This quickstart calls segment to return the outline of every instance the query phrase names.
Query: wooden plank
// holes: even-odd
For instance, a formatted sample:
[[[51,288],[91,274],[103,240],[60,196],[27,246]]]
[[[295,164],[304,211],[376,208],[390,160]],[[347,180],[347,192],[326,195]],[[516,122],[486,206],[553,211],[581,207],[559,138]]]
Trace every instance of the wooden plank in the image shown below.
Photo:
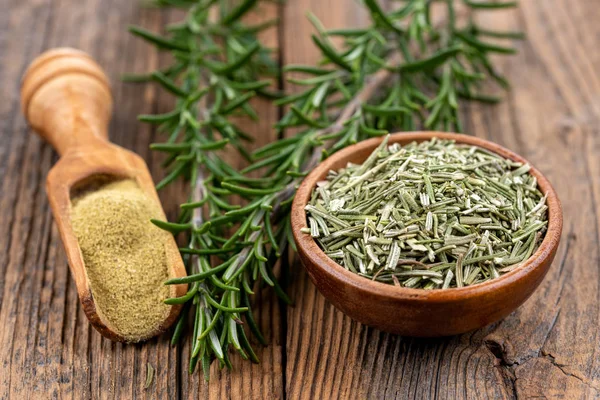
[[[145,156],[155,177],[160,178],[159,159],[148,150],[148,144],[156,140],[154,130],[136,123],[135,115],[167,108],[169,100],[150,86],[124,85],[117,79],[122,72],[144,72],[160,64],[155,49],[124,33],[130,22],[158,31],[165,21],[179,17],[141,8],[137,2],[88,0],[34,1],[0,0],[0,51],[0,177],[0,385],[0,399],[48,397],[81,398],[387,398],[594,398],[600,396],[600,367],[596,352],[599,329],[600,233],[600,134],[600,75],[595,67],[600,59],[595,39],[600,35],[600,11],[595,0],[522,0],[520,11],[482,15],[482,21],[492,28],[521,28],[527,32],[528,41],[518,44],[520,54],[501,61],[501,68],[515,85],[504,103],[496,107],[472,106],[465,111],[467,132],[499,142],[527,157],[552,180],[563,202],[566,228],[555,263],[541,287],[523,307],[501,322],[481,330],[456,337],[429,340],[398,337],[359,325],[333,308],[316,290],[299,264],[293,267],[294,280],[289,290],[297,306],[283,310],[268,289],[256,301],[260,325],[272,344],[264,349],[255,344],[263,363],[254,366],[235,357],[233,372],[211,368],[212,383],[206,385],[199,374],[187,375],[188,347],[171,349],[166,337],[141,345],[125,346],[104,340],[90,327],[81,310],[58,235],[51,218],[43,188],[46,173],[57,159],[50,147],[31,134],[20,114],[18,100],[19,79],[28,63],[45,48],[68,44],[91,52],[110,74],[117,106],[111,128],[112,140]],[[287,2],[282,11],[270,2],[260,14],[264,19],[281,13],[284,30],[266,37],[275,45],[281,35],[284,63],[315,63],[317,53],[307,37],[312,30],[303,13],[312,9],[328,27],[358,26],[366,21],[354,1],[295,0]],[[262,144],[272,139],[270,126],[277,118],[277,110],[259,101],[260,124],[251,128]],[[160,194],[171,214],[181,199],[183,186],[174,186]],[[151,388],[144,389],[147,362],[157,369]]]
[[[24,376],[24,359],[32,356],[31,340],[21,333],[20,344],[14,344],[16,337],[16,325],[23,326],[26,333],[29,325],[29,314],[20,313],[20,309],[25,308],[31,310],[38,305],[40,301],[34,302],[30,296],[18,297],[19,291],[41,286],[43,275],[43,267],[24,277],[22,271],[29,271],[37,261],[40,251],[27,256],[25,250],[30,240],[37,240],[42,243],[42,231],[49,231],[43,209],[32,215],[26,207],[34,207],[34,201],[41,199],[36,194],[36,171],[39,164],[49,165],[48,157],[41,158],[39,146],[30,146],[23,122],[18,117],[18,103],[13,100],[18,89],[17,76],[26,62],[29,53],[44,45],[41,37],[29,37],[29,46],[19,50],[18,43],[3,41],[2,55],[15,53],[12,62],[8,64],[4,55],[1,63],[6,66],[0,76],[3,92],[11,95],[2,97],[12,100],[3,102],[0,106],[3,124],[3,143],[0,147],[0,170],[4,176],[1,187],[3,195],[0,203],[1,209],[9,212],[2,212],[0,217],[2,238],[0,261],[0,302],[2,306],[0,310],[0,321],[4,324],[0,336],[0,364],[4,370],[0,377],[0,398],[7,398],[12,390],[11,383],[16,379],[22,381],[15,384],[24,392],[27,381],[20,376],[15,376],[10,366],[14,364],[19,365]],[[11,15],[2,12],[2,37],[12,31],[26,35],[25,29],[19,30],[19,19],[34,21],[40,25],[48,19],[48,12],[21,4],[20,7],[11,7],[15,13]],[[20,166],[23,172],[31,176],[31,182],[25,185],[21,181],[20,176],[12,171]],[[25,218],[30,219],[35,216],[37,231],[31,231],[23,227]],[[32,157],[24,154],[34,152],[33,159],[37,159],[37,165],[32,163]],[[23,202],[23,197],[29,200]]]
[[[600,377],[595,353],[598,331],[598,284],[600,259],[598,226],[599,190],[597,155],[593,152],[598,150],[598,132],[595,128],[600,118],[598,95],[600,88],[600,75],[591,67],[599,52],[586,38],[599,32],[599,27],[588,23],[599,10],[590,2],[573,2],[556,0],[537,4],[524,1],[518,19],[520,24],[527,27],[528,41],[521,46],[522,55],[506,68],[515,84],[507,102],[477,121],[476,128],[487,131],[492,139],[515,149],[541,169],[553,183],[562,201],[566,221],[561,245],[554,264],[542,286],[524,306],[500,324],[487,341],[499,345],[499,362],[507,367],[514,376],[514,387],[518,395],[554,398],[561,394],[566,398],[594,398],[600,395]],[[516,21],[507,19],[501,25],[509,26]]]
[[[283,388],[282,357],[283,350],[281,332],[282,317],[279,303],[272,289],[268,286],[263,288],[255,288],[255,295],[253,301],[253,311],[261,330],[269,344],[265,347],[255,340],[247,329],[246,332],[261,363],[254,364],[241,358],[237,352],[230,353],[233,366],[232,370],[219,370],[218,363],[214,362],[210,370],[210,383],[205,382],[199,366],[197,372],[191,376],[187,373],[189,349],[189,342],[183,347],[180,373],[182,398],[194,399],[198,398],[221,399],[219,398],[264,399],[268,400],[284,398]],[[276,134],[272,126],[278,119],[278,109],[265,99],[255,98],[250,102],[260,117],[259,121],[251,122],[246,119],[239,121],[240,126],[255,139],[248,150],[256,149],[276,139]],[[280,6],[277,2],[262,2],[254,12],[247,16],[246,21],[250,24],[259,24],[278,17]],[[274,50],[274,56],[276,60],[279,46],[279,26],[275,26],[261,33],[260,38],[263,44]],[[231,152],[224,157],[232,164],[240,169],[248,165],[237,153]],[[274,89],[279,85],[274,79]]]
[[[11,240],[1,240],[2,254],[0,290],[0,320],[8,327],[1,332],[0,356],[2,363],[0,398],[25,398],[34,391],[44,391],[53,397],[98,398],[176,398],[183,393],[191,398],[197,397],[226,398],[243,396],[271,398],[283,398],[279,308],[270,291],[258,294],[256,304],[257,319],[272,345],[264,348],[255,343],[262,365],[253,365],[234,356],[234,372],[220,371],[213,365],[211,385],[206,385],[201,374],[187,375],[189,346],[179,350],[168,345],[168,335],[141,345],[126,346],[108,341],[91,328],[79,306],[75,287],[69,275],[61,243],[52,221],[43,189],[45,176],[56,158],[51,148],[30,133],[19,112],[19,80],[28,63],[46,48],[57,46],[74,46],[89,52],[104,67],[112,82],[116,108],[110,128],[112,140],[143,155],[157,180],[161,177],[160,160],[148,150],[148,145],[157,139],[154,131],[136,121],[136,115],[164,109],[169,105],[168,95],[159,97],[153,85],[141,86],[120,83],[119,76],[127,72],[146,72],[159,66],[159,58],[155,49],[125,32],[128,24],[137,24],[158,31],[166,21],[178,19],[182,13],[166,13],[141,8],[137,2],[103,2],[91,0],[84,2],[72,1],[27,3],[15,1],[7,4],[11,13],[1,13],[8,40],[2,42],[1,83],[10,93],[0,107],[3,122],[0,169],[9,178],[2,181],[1,214],[3,235]],[[248,130],[258,138],[254,146],[260,146],[272,140],[271,127],[278,117],[276,109],[262,99],[254,104],[262,118],[258,124],[250,125]],[[183,185],[174,185],[160,193],[166,210],[173,216],[183,199]],[[254,17],[254,22],[278,16],[278,4],[261,5],[260,17]],[[157,370],[151,388],[144,389],[148,362]],[[277,29],[271,29],[263,38],[269,45],[277,47]],[[44,29],[31,30],[31,23]]]
[[[0,349],[2,364],[0,398],[34,398],[45,392],[48,397],[103,398],[131,398],[136,391],[143,397],[176,397],[176,370],[169,367],[168,359],[175,359],[176,351],[168,346],[166,339],[155,340],[144,346],[126,346],[105,340],[91,327],[80,308],[74,284],[69,274],[61,242],[53,224],[43,188],[46,173],[56,159],[52,149],[30,133],[19,111],[19,81],[28,63],[43,50],[57,46],[74,46],[90,52],[107,71],[112,81],[116,107],[110,133],[114,141],[141,153],[146,154],[151,131],[140,129],[135,117],[139,113],[150,112],[149,102],[140,102],[134,90],[119,82],[119,75],[138,66],[146,68],[156,65],[156,52],[124,32],[128,23],[139,23],[151,28],[160,25],[159,12],[141,9],[136,2],[102,1],[22,2],[12,1],[5,6],[11,11],[1,13],[8,31],[3,32],[2,87],[9,89],[8,102],[3,102],[2,113],[4,124],[2,131],[2,171],[8,179],[2,181],[2,207],[3,236],[11,240],[2,240],[3,254],[1,277],[0,320],[6,329],[2,329]],[[148,392],[143,390],[146,362],[152,363],[158,371],[153,386]]]
[[[288,310],[287,375],[287,394],[292,398],[480,398],[529,398],[535,396],[550,398],[589,398],[598,396],[598,367],[595,354],[598,321],[598,191],[598,130],[592,128],[598,119],[598,75],[592,67],[600,54],[590,38],[598,36],[598,25],[590,22],[599,10],[591,2],[554,0],[543,3],[523,0],[520,11],[482,14],[482,22],[491,28],[516,28],[526,30],[528,41],[519,45],[520,55],[499,62],[515,86],[505,103],[497,107],[470,106],[465,113],[468,133],[488,138],[515,150],[536,164],[555,184],[563,202],[567,222],[563,241],[554,266],[542,286],[525,305],[503,321],[478,331],[447,339],[411,339],[386,334],[353,322],[331,306],[316,290],[298,264],[291,293],[298,306]],[[308,34],[309,28],[296,18],[302,8],[310,8],[323,18],[324,26],[336,26],[336,17],[320,2],[295,2],[286,14],[286,26],[292,19],[296,25],[294,34],[285,33],[285,38]],[[309,44],[291,39],[285,41],[284,58],[286,62],[315,62],[314,53]],[[354,25],[342,19],[342,26]]]

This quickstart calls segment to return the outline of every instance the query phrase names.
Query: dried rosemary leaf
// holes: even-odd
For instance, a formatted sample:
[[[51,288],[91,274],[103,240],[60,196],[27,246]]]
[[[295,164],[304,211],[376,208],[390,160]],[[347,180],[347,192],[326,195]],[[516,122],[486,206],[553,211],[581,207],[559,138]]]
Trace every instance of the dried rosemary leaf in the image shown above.
[[[362,165],[349,164],[342,170],[330,172],[326,179],[319,184],[306,208],[308,225],[302,231],[312,236],[329,256],[346,268],[367,278],[399,286],[425,289],[463,287],[494,279],[514,269],[531,256],[540,244],[548,225],[546,198],[538,189],[536,179],[529,174],[531,166],[508,160],[481,148],[438,139],[402,146],[395,144],[387,146],[387,137]]]
[[[152,382],[154,375],[155,370],[151,364],[149,363],[147,363],[147,370],[145,386],[146,389],[149,388]]]

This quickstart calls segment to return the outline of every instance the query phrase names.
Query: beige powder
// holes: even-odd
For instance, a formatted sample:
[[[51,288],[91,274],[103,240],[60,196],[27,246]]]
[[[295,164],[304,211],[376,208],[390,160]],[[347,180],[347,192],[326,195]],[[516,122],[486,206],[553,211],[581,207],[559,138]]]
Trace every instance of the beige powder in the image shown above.
[[[152,199],[148,198],[133,180],[123,180],[106,184],[95,190],[82,194],[72,200],[72,226],[79,242],[92,292],[96,306],[111,326],[129,341],[139,341],[147,338],[148,334],[156,330],[161,322],[165,320],[170,308],[162,302],[169,296],[169,288],[163,284],[168,278],[167,262],[164,246],[169,234],[150,223],[150,218],[161,218],[161,211]]]

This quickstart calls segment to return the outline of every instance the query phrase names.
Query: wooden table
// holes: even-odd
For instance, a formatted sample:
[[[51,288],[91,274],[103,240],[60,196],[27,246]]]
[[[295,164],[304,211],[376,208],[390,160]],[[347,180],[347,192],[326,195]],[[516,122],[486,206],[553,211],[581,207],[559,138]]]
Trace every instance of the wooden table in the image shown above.
[[[600,398],[600,365],[598,361],[600,304],[600,133],[600,8],[597,0],[522,0],[519,10],[482,15],[488,26],[524,29],[529,40],[516,44],[520,54],[499,63],[515,86],[501,105],[493,107],[476,105],[465,107],[466,131],[504,145],[528,158],[553,182],[563,203],[566,218],[563,239],[553,266],[540,288],[523,306],[503,321],[481,330],[450,338],[424,340],[390,335],[355,323],[332,307],[314,288],[300,265],[292,265],[292,282],[288,290],[296,306],[283,307],[268,290],[257,298],[260,322],[271,344],[257,350],[262,363],[255,366],[234,356],[234,371],[220,371],[213,363],[209,385],[197,374],[187,375],[189,347],[171,348],[167,336],[142,345],[125,346],[103,339],[88,323],[82,311],[44,191],[44,177],[57,158],[51,148],[31,133],[19,111],[19,81],[28,62],[48,47],[69,45],[91,52],[107,70],[113,83],[116,108],[110,131],[114,141],[143,155],[157,180],[161,177],[160,159],[147,148],[158,134],[136,121],[136,114],[168,110],[168,98],[151,86],[125,85],[118,80],[121,73],[147,71],[158,66],[161,58],[154,49],[125,32],[131,22],[156,31],[168,20],[177,19],[176,13],[141,8],[137,0],[0,0],[0,267],[0,399],[71,398],[266,398],[420,398]],[[316,62],[317,54],[308,36],[312,29],[303,14],[309,8],[329,27],[364,25],[365,16],[353,0],[288,0],[283,7],[270,2],[263,6],[262,18],[279,16],[282,24],[265,35],[265,41],[278,48],[283,63]],[[257,101],[262,121],[251,129],[260,144],[274,139],[271,127],[279,110]],[[166,208],[173,214],[184,190],[176,186],[162,193]],[[157,370],[150,388],[144,388],[148,362]]]

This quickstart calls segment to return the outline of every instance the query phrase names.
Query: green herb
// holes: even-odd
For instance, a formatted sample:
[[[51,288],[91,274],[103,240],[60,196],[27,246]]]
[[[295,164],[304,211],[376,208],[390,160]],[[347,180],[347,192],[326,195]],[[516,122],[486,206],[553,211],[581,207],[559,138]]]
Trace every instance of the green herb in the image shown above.
[[[155,370],[151,364],[149,363],[147,363],[147,372],[146,376],[145,389],[149,388],[152,382],[154,375]]]
[[[387,136],[362,165],[351,164],[339,171],[330,171],[326,180],[319,183],[306,209],[310,228],[306,232],[314,237],[324,251],[347,269],[374,280],[414,288],[432,289],[469,286],[495,278],[515,268],[531,256],[540,243],[547,226],[547,206],[534,177],[528,173],[530,166],[508,160],[481,148],[438,139],[402,146],[395,144],[387,147]],[[347,214],[355,216],[351,223],[340,219]]]
[[[364,1],[373,22],[369,28],[327,31],[313,15],[308,16],[319,30],[313,41],[323,54],[323,62],[318,66],[287,65],[286,72],[309,75],[302,79],[288,79],[304,87],[302,92],[275,100],[276,105],[290,105],[289,110],[275,127],[282,138],[249,155],[246,150],[247,134],[229,117],[242,115],[258,118],[247,101],[255,94],[277,98],[259,77],[277,72],[267,50],[257,41],[256,34],[278,21],[252,26],[242,23],[240,18],[256,7],[257,0],[241,0],[233,5],[229,0],[156,0],[157,5],[182,7],[188,10],[183,22],[168,26],[166,35],[160,35],[135,27],[130,32],[172,54],[173,63],[166,68],[147,75],[126,77],[133,82],[153,81],[177,99],[175,109],[164,114],[139,116],[141,121],[157,125],[166,140],[151,147],[167,154],[167,175],[156,187],[163,188],[180,178],[190,182],[189,197],[174,222],[154,221],[156,225],[175,234],[184,233],[189,239],[188,245],[181,249],[188,268],[190,291],[184,296],[167,302],[185,304],[194,321],[189,371],[193,372],[199,360],[207,378],[211,359],[217,358],[221,367],[230,365],[227,351],[232,347],[245,357],[257,362],[242,325],[243,320],[260,343],[266,343],[253,318],[249,299],[256,281],[263,280],[286,302],[290,302],[275,278],[272,269],[289,244],[293,247],[289,217],[291,202],[299,182],[323,157],[365,138],[382,135],[392,130],[412,130],[422,126],[433,129],[460,130],[458,98],[493,103],[500,99],[479,92],[479,87],[488,77],[506,87],[506,80],[494,69],[490,54],[513,52],[505,47],[490,43],[486,37],[515,39],[519,36],[513,33],[483,31],[472,22],[471,13],[483,6],[477,2],[413,0],[404,1],[397,10],[384,11],[375,0]],[[216,153],[225,146],[234,148],[253,164],[239,172]],[[336,257],[357,233],[352,232],[330,246]],[[338,225],[351,226],[356,222],[357,214],[340,212]],[[311,229],[327,234],[329,227],[323,218],[313,218]],[[171,342],[178,343],[184,330],[186,315],[182,313]],[[344,37],[343,47],[339,50],[331,43],[334,36]],[[243,207],[236,206],[233,195],[239,195],[247,201]],[[294,137],[283,138],[286,128],[294,128],[298,132]],[[262,171],[262,178],[251,178],[246,175],[253,171]],[[433,12],[433,2],[445,9],[438,15]],[[418,207],[414,200],[407,196],[407,205]],[[429,222],[437,223],[435,210]],[[413,277],[415,286],[421,278]]]
[[[255,95],[273,96],[266,89],[270,81],[260,80],[261,76],[278,73],[268,51],[257,41],[256,34],[270,25],[250,26],[239,21],[257,2],[245,0],[232,9],[227,1],[160,0],[157,4],[190,7],[183,22],[168,26],[166,37],[135,27],[129,28],[132,33],[173,54],[173,63],[163,70],[144,76],[126,77],[133,81],[154,81],[177,99],[174,110],[165,114],[139,116],[140,121],[158,125],[159,131],[166,134],[166,142],[151,145],[152,149],[168,154],[165,164],[168,174],[156,187],[160,190],[180,177],[190,181],[188,201],[181,206],[181,212],[176,222],[152,221],[158,226],[175,234],[186,231],[189,245],[181,249],[188,273],[185,283],[192,283],[186,296],[166,300],[167,305],[189,303],[194,319],[189,369],[191,374],[200,360],[208,380],[208,366],[213,358],[218,358],[221,367],[230,365],[227,352],[232,346],[245,358],[258,362],[244,331],[243,319],[260,342],[265,342],[252,316],[247,294],[251,294],[254,282],[261,278],[273,286],[284,299],[289,300],[276,283],[271,269],[279,248],[272,245],[267,249],[265,244],[285,241],[285,227],[264,226],[268,223],[271,207],[268,199],[241,208],[233,204],[232,194],[238,194],[244,197],[269,196],[270,191],[239,186],[247,179],[216,153],[226,146],[233,146],[242,157],[249,159],[246,147],[250,137],[229,117],[242,115],[256,120],[257,116],[248,101]],[[188,316],[182,311],[172,339],[174,345],[180,340]],[[230,226],[244,222],[243,227],[233,237],[228,234]],[[182,282],[175,280],[166,283],[175,284]]]

